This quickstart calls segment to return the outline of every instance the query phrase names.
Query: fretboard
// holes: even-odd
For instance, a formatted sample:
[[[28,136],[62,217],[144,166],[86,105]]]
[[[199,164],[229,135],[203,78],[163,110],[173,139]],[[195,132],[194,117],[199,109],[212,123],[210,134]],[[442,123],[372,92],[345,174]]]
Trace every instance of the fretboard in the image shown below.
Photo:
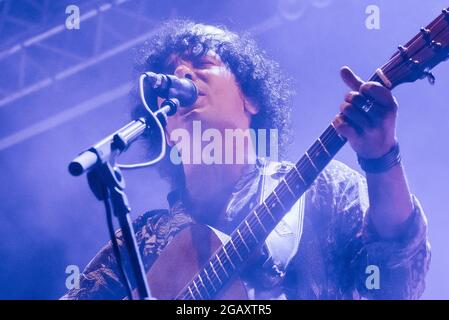
[[[339,135],[333,125],[340,121],[338,116],[333,122],[313,144],[304,155],[280,181],[272,193],[247,216],[230,235],[230,240],[220,247],[203,267],[178,295],[176,299],[192,300],[207,299],[214,299],[238,272],[248,259],[265,240],[269,234],[314,181],[319,174],[345,144],[346,139]],[[386,87],[392,89],[403,82],[412,82],[419,78],[428,77],[431,82],[435,81],[428,70],[449,57],[449,34],[448,30],[449,14],[449,7],[425,28],[404,46],[400,47],[393,57],[372,76],[369,80],[379,82]]]

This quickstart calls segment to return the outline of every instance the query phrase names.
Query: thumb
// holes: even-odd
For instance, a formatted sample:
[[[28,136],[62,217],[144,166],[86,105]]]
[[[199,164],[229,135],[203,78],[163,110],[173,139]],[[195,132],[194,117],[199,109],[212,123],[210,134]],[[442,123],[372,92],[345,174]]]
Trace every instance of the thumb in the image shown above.
[[[351,88],[351,90],[358,91],[359,91],[360,87],[364,84],[364,81],[362,80],[356,75],[354,73],[349,67],[345,66],[341,68],[340,73],[341,77],[345,83],[345,84]]]

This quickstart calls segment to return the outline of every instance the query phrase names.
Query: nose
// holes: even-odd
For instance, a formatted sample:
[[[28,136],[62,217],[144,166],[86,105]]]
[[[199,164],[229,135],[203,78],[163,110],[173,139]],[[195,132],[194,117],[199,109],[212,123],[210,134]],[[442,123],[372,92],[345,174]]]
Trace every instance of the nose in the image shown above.
[[[174,75],[180,78],[186,78],[192,80],[194,80],[195,76],[193,70],[188,66],[184,64],[181,64],[175,69],[174,74]]]

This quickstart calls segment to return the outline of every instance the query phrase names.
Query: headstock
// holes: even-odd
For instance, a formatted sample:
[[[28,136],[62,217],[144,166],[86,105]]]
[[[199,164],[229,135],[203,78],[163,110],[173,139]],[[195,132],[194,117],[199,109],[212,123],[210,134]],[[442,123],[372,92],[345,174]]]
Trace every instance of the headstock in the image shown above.
[[[378,69],[375,74],[371,79],[380,82],[390,89],[392,89],[401,83],[412,82],[426,77],[432,85],[436,81],[430,70],[435,66],[449,58],[449,8],[443,10],[441,14],[426,27],[421,28],[420,32],[414,37],[404,46],[399,46],[398,50],[385,65]]]

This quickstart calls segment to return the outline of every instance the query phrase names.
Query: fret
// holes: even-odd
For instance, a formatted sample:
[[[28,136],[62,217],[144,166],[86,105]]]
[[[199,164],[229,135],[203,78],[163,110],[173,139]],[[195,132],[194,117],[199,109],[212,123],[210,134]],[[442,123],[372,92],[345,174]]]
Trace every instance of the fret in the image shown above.
[[[385,74],[381,68],[380,68],[376,70],[375,75],[382,81],[378,81],[380,82],[386,87],[390,89],[394,86],[393,85],[392,83]]]
[[[195,301],[196,299],[196,298],[193,293],[189,285],[188,288],[188,289],[191,296]]]
[[[211,261],[209,261],[209,263],[211,267],[213,272],[221,284],[223,284],[223,283],[218,275],[218,274],[215,269]]]
[[[329,142],[326,145],[327,149],[331,155],[335,155],[345,143],[345,140],[341,140],[341,139],[338,134],[332,126],[329,126],[328,131],[330,132],[326,133],[323,133],[322,137],[326,136],[326,140]]]
[[[258,214],[257,214],[256,210],[254,210],[254,214],[257,220],[264,231],[265,233],[269,233],[268,232],[263,224],[259,218]]]
[[[320,171],[316,166],[312,159],[311,158],[308,153],[308,150],[305,154],[312,166],[318,174],[319,170]]]
[[[317,140],[310,149],[310,154],[314,161],[315,165],[318,169],[320,171],[327,165],[332,158],[328,155],[326,153],[321,145],[320,145],[318,140]]]
[[[277,194],[275,190],[273,190],[273,193],[275,197],[281,206],[284,211],[285,211],[287,210],[281,201]]]
[[[386,86],[385,83],[384,84],[382,80],[376,73],[372,75],[371,78],[368,79],[368,81],[373,82],[378,82],[382,84],[384,86]]]
[[[193,284],[195,288],[196,292],[197,292],[202,300],[205,300],[200,291],[195,281],[193,279]]]
[[[245,223],[249,231],[255,240],[257,244],[258,243],[258,239],[253,232],[253,231],[249,225],[247,220],[245,220]]]
[[[235,270],[236,268],[227,252],[226,247],[227,246],[223,246],[223,251],[227,258],[230,263]]]
[[[206,276],[209,282],[213,288],[213,289],[216,293],[217,290],[214,285],[213,282],[210,277],[208,273],[206,268],[203,269]]]
[[[207,288],[207,287],[204,283],[202,278],[200,274],[198,274],[198,278],[202,286],[209,297],[211,297],[211,296],[208,291]]]
[[[285,184],[288,190],[292,195],[296,200],[297,195],[296,197],[296,195],[292,190],[289,185],[287,181],[286,182],[285,178],[282,178],[281,181],[282,182]]]
[[[293,167],[294,169],[294,173],[295,171],[302,182],[303,182],[305,188],[306,186],[307,188],[307,184],[308,185],[299,171],[296,165],[294,165]]]
[[[237,232],[239,236],[246,248],[249,253],[251,251],[244,240],[244,239],[241,234],[239,229],[237,229]]]
[[[320,137],[319,136],[318,141],[320,144],[322,148],[329,157],[329,158],[333,158],[331,154],[329,152],[326,147],[323,143]]]
[[[217,255],[219,254],[215,254],[216,259],[217,259],[219,264],[224,272],[227,278],[228,277],[229,279],[229,275],[226,269],[221,261],[220,257]]]
[[[336,135],[342,142],[346,142],[346,138],[343,137],[339,134],[338,133],[332,121],[330,125],[334,130]]]
[[[276,223],[278,222],[272,214],[272,213],[270,209],[266,203],[265,200],[262,202],[269,214],[273,221]]]
[[[276,209],[276,202],[274,201],[272,201],[270,206],[268,206],[272,209]],[[269,200],[273,197],[275,197],[273,193],[269,195],[265,200],[269,202],[270,202]]]
[[[240,255],[238,251],[233,242],[232,238],[231,237],[230,242],[235,252],[239,258],[242,263],[243,261],[243,259]]]
[[[328,151],[332,154],[336,154],[344,144],[338,137],[335,133],[334,135],[328,138],[331,142],[328,145]]]

